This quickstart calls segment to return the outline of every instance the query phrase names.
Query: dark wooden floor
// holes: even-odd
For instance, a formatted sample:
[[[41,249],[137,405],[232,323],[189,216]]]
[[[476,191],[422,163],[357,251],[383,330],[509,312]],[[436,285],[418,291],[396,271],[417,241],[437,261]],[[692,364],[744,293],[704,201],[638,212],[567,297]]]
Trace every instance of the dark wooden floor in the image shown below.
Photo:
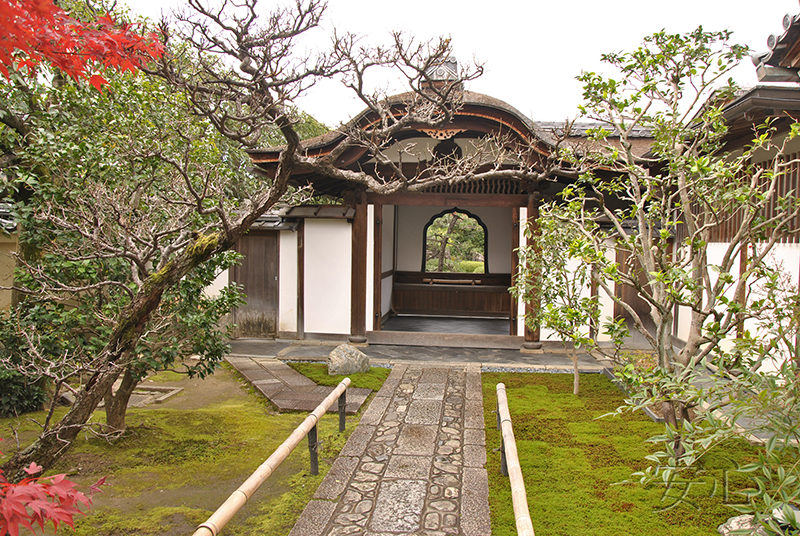
[[[409,315],[389,317],[382,325],[382,330],[387,331],[414,332],[479,334],[484,335],[510,335],[510,319],[496,318],[459,318]]]

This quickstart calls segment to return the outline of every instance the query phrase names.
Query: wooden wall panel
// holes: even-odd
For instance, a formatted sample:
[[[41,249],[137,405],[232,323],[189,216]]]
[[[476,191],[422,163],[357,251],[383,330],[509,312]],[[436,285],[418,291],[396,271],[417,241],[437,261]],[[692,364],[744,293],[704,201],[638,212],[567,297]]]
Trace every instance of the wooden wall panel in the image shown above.
[[[278,294],[278,231],[260,231],[253,230],[240,238],[235,247],[236,251],[243,255],[242,263],[232,269],[232,279],[243,287],[247,303],[234,311],[233,318],[237,326],[236,335],[240,337],[263,337],[274,338],[277,334]]]
[[[511,280],[511,274],[461,274],[447,273],[439,274],[416,272],[396,272],[392,301],[394,311],[400,314],[420,314],[462,316],[492,316],[508,318],[511,305],[511,297],[508,291]]]

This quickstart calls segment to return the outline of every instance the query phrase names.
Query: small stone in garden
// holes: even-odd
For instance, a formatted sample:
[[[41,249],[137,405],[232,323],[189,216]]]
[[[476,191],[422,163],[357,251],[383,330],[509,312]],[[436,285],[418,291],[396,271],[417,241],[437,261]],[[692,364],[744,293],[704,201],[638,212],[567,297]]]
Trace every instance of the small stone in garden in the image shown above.
[[[369,372],[370,367],[368,356],[356,348],[348,344],[342,344],[334,349],[329,355],[327,361],[329,375],[344,375],[365,372]]]
[[[719,534],[723,536],[729,536],[735,531],[740,531],[747,530],[752,531],[755,527],[753,523],[754,517],[753,515],[741,515],[739,516],[731,517],[723,524],[718,527]],[[767,535],[763,528],[759,528],[754,534],[757,536],[767,536]]]

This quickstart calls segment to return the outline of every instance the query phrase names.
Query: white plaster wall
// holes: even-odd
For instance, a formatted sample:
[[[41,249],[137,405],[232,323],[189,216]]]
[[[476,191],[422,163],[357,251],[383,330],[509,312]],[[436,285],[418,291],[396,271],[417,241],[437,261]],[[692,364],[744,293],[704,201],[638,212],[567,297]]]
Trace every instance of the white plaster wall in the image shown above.
[[[451,207],[409,206],[400,206],[398,212],[397,271],[420,271],[422,267],[423,243],[423,233],[425,226],[433,216]],[[463,209],[479,217],[487,227],[489,244],[488,257],[489,273],[511,273],[511,260],[512,212],[510,208],[490,207],[469,207]]]
[[[6,287],[11,287],[13,283],[13,277],[15,265],[15,259],[12,255],[17,249],[17,234],[6,236],[0,234],[0,285]],[[0,290],[0,309],[9,310],[11,303],[11,290]],[[219,292],[219,288],[227,284],[227,270],[221,276],[224,274],[224,282],[220,282],[217,287],[217,280],[205,291],[211,295]],[[212,287],[217,289],[213,291]]]
[[[394,269],[393,262],[394,262],[395,210],[394,206],[385,205],[382,210],[383,223],[382,228],[382,255],[381,259],[382,265],[382,271],[385,272]]]
[[[598,286],[598,294],[600,302],[600,312],[597,339],[600,342],[606,342],[610,341],[610,337],[602,333],[602,324],[608,319],[614,317],[614,309],[615,303],[612,296],[610,295]],[[609,244],[609,248],[605,252],[606,258],[610,261],[616,260],[616,251]]]
[[[780,269],[785,276],[790,289],[795,292],[798,287],[798,279],[800,276],[800,244],[777,244],[772,251],[769,260],[773,265]],[[761,369],[768,369],[777,370],[783,361],[792,357],[788,348],[784,348],[780,355],[775,355],[772,363],[765,364]],[[754,331],[757,333],[766,331],[770,329],[770,325],[764,325],[755,321],[750,321],[750,323],[745,322],[745,327]]]
[[[204,289],[204,294],[210,297],[214,297],[218,296],[222,288],[228,285],[230,280],[229,275],[229,270],[222,270],[212,282],[211,284]],[[8,255],[0,245],[0,258],[4,260]],[[0,280],[0,284],[7,285],[9,284]],[[13,274],[13,263],[12,266],[9,273]],[[9,298],[8,302],[10,305],[10,290],[9,293]],[[2,261],[0,261],[0,265],[2,265]],[[3,301],[0,301],[2,303],[5,305]],[[7,273],[5,272],[0,272],[1,273]]]
[[[800,275],[800,244],[776,244],[767,261],[782,271],[789,283],[791,289],[796,289]],[[681,307],[678,312],[677,327],[677,338],[684,340],[688,337],[691,312],[687,307]],[[708,258],[710,264],[719,265],[727,248],[728,243],[713,243],[708,245]],[[766,337],[770,326],[751,319],[745,322],[745,328],[755,334],[763,333]],[[737,260],[732,267],[731,271],[734,281],[726,291],[726,297],[734,298],[734,286],[739,276],[739,264]],[[779,357],[775,362],[766,366],[767,369],[776,367],[780,361],[780,356],[775,357]],[[751,298],[757,298],[759,294],[757,286],[752,289],[755,293]],[[722,341],[722,348],[730,347],[729,343]]]
[[[392,295],[393,285],[393,278],[392,276],[385,278],[381,281],[381,313],[382,317],[389,313],[391,306]]]
[[[401,161],[405,163],[424,161],[429,161],[433,157],[434,149],[441,141],[427,136],[422,137],[405,139],[394,143],[383,151],[386,157],[395,162]],[[486,162],[495,162],[501,149],[497,144],[487,145],[485,140],[465,139],[454,139],[455,143],[460,146],[462,153],[465,157],[477,154],[480,150],[483,154]],[[508,163],[513,164],[513,159],[505,159]],[[373,157],[369,162],[373,163],[376,161]]]
[[[278,329],[284,332],[297,332],[297,277],[298,273],[297,240],[298,233],[294,231],[280,231],[279,236],[279,290]]]
[[[513,228],[511,208],[489,207],[476,207],[468,210],[480,218],[488,228],[489,250],[489,272],[494,273],[510,273],[512,265],[511,260],[512,236]]]
[[[607,317],[613,317],[614,305],[614,300],[601,289],[598,289],[598,293],[600,302],[600,319],[601,323]],[[519,244],[526,244],[526,238],[524,234],[525,226],[525,222],[527,219],[527,208],[524,207],[520,209],[520,219],[521,223],[519,233]],[[561,341],[562,339],[558,334],[551,330],[545,329],[541,329],[540,334],[540,340]],[[524,303],[518,303],[518,334],[524,334],[524,316],[525,312]],[[582,297],[589,297],[591,294],[591,286],[587,286],[582,292]],[[610,339],[602,333],[602,329],[597,335],[598,341],[606,341]],[[573,259],[568,266],[571,271],[577,267],[578,261]],[[613,249],[607,253],[613,257],[614,253]],[[586,328],[588,334],[588,325]]]
[[[395,214],[396,206],[385,205],[382,211],[383,216],[382,235],[382,272],[387,272],[394,269]],[[392,296],[393,276],[389,276],[381,280],[381,315],[382,317],[389,313],[392,305]]]
[[[677,308],[677,317],[674,322],[676,327],[674,329],[675,336],[679,339],[685,341],[688,337],[691,320],[691,309],[688,307],[681,306]],[[723,250],[723,244],[715,244],[711,243],[708,248],[709,254],[708,259],[710,263],[718,263],[721,258]],[[738,263],[733,267],[738,278]]]
[[[517,300],[518,309],[517,316],[518,320],[517,331],[518,335],[524,336],[525,331],[525,305],[523,300]],[[519,230],[519,236],[518,243],[523,246],[526,242],[526,238],[524,233],[525,227],[525,223],[528,217],[527,212],[527,207],[521,207],[519,217],[520,221]]]
[[[564,340],[559,334],[552,330],[544,328],[540,329],[540,338],[543,342],[545,340],[562,342]],[[570,272],[574,271],[579,265],[579,261],[574,259],[569,261],[567,270]],[[587,298],[591,296],[591,287],[587,285],[581,292],[581,297]],[[584,334],[588,336],[589,332],[589,327],[587,323],[583,330]],[[612,305],[612,312],[613,310],[613,303]]]
[[[351,224],[345,220],[317,220],[307,219],[305,223],[304,312],[304,331],[311,333],[327,333],[346,334],[350,333],[351,249]]]

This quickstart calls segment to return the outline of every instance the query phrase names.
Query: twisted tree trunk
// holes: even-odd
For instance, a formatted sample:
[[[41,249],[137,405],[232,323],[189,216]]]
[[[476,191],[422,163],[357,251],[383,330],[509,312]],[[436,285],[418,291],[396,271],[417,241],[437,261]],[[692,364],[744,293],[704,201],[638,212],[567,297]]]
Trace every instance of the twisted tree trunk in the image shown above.
[[[136,345],[143,334],[152,314],[160,304],[163,293],[193,269],[219,252],[229,249],[236,239],[251,223],[249,219],[226,237],[219,233],[198,236],[195,241],[157,272],[149,276],[131,303],[121,312],[116,327],[105,346],[98,355],[97,371],[77,394],[75,402],[65,416],[53,427],[44,431],[34,443],[17,453],[2,466],[4,474],[10,482],[16,482],[28,476],[23,470],[33,462],[43,467],[43,472],[53,465],[68,448],[89,420],[100,401],[127,367],[132,359]]]
[[[128,403],[132,394],[139,383],[135,378],[131,371],[131,367],[126,367],[122,376],[122,381],[115,393],[110,391],[106,394],[105,399],[106,425],[115,431],[124,431],[126,427],[126,412]]]

